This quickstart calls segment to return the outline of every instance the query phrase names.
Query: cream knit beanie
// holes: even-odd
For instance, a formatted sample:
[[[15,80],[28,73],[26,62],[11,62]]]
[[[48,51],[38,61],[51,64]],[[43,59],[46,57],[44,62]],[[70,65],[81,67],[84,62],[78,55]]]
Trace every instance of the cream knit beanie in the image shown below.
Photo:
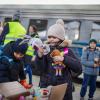
[[[53,36],[58,38],[62,40],[65,40],[65,34],[64,23],[62,19],[59,19],[55,22],[57,23],[55,24],[50,27],[49,28],[47,32],[48,37],[49,36]]]

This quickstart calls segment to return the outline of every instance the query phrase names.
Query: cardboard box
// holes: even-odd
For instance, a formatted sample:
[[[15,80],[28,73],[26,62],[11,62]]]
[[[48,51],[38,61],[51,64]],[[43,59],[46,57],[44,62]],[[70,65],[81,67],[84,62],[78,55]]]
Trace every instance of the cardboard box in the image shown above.
[[[21,84],[15,81],[16,82],[12,82],[0,83],[0,94],[4,95],[5,98],[9,100],[18,100],[18,99],[21,95],[25,96],[29,96],[30,94],[30,92],[25,89]]]
[[[51,92],[49,99],[50,100],[63,100],[64,96],[66,92],[67,87],[67,83],[63,84],[55,86],[52,87]]]

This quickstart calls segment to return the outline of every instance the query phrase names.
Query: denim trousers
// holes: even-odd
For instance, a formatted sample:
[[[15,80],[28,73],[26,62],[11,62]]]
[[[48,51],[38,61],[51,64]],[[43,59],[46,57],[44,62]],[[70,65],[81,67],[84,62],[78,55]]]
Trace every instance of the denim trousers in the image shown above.
[[[84,79],[83,80],[81,89],[80,94],[81,97],[84,97],[87,91],[87,88],[89,84],[89,95],[88,93],[89,98],[93,98],[96,88],[96,82],[97,76],[95,75],[96,76],[85,74],[84,75]]]
[[[32,69],[30,65],[25,65],[24,70],[27,75],[28,73],[29,79],[29,84],[32,84]]]

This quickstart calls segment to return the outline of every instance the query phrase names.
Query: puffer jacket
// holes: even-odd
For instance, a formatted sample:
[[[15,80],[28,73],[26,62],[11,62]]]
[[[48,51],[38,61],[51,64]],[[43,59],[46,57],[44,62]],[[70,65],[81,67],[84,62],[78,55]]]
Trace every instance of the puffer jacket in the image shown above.
[[[23,68],[23,64],[21,60],[16,60],[13,54],[14,52],[13,53],[13,48],[14,42],[12,42],[8,43],[3,49],[3,52],[0,56],[0,83],[5,82],[18,81],[19,77],[21,81],[22,80],[26,78],[24,72]]]
[[[82,58],[81,56],[81,61],[83,65],[83,73],[90,75],[99,75],[99,65],[98,67],[94,67],[94,58],[96,57],[100,59],[100,52],[99,48],[97,48],[93,51],[90,50],[89,47],[86,47],[83,51]]]
[[[59,46],[57,47],[50,47],[51,51],[50,49],[50,53],[44,56],[42,57],[44,58],[39,58],[37,55],[35,63],[36,61],[38,69],[39,70],[40,70],[42,74],[40,77],[40,87],[44,88],[45,87],[50,86],[48,85],[53,85],[53,86],[65,83],[68,83],[68,87],[66,92],[65,95],[64,100],[72,100],[72,82],[71,75],[70,71],[72,71],[76,73],[81,73],[82,71],[82,67],[80,62],[75,56],[71,49],[68,48],[68,54],[64,55],[64,59],[63,63],[65,64],[65,68],[62,69],[62,75],[60,76],[56,76],[55,74],[55,70],[52,65],[53,60],[52,59],[50,56],[50,54],[55,48],[61,51],[63,51],[64,47],[65,49],[66,47]]]

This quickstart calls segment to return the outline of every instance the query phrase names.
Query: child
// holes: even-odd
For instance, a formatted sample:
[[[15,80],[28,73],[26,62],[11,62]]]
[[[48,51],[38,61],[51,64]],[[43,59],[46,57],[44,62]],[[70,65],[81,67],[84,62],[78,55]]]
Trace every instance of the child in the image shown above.
[[[70,71],[72,71],[76,73],[81,73],[82,70],[80,61],[76,58],[72,51],[68,48],[67,42],[65,45],[65,36],[64,23],[62,19],[58,19],[60,20],[57,20],[56,24],[52,25],[48,30],[47,34],[48,36],[48,40],[47,38],[48,43],[50,46],[50,53],[46,54],[48,55],[43,55],[43,49],[41,48],[38,49],[37,55],[36,59],[37,67],[40,68],[42,75],[40,77],[40,87],[43,88],[48,87],[46,86],[52,85],[54,86],[59,85],[64,83],[68,83],[68,87],[67,89],[63,100],[72,100],[72,82],[71,75]],[[63,62],[64,66],[65,65],[62,69],[62,71],[60,75],[56,75],[56,71],[52,64],[52,63],[56,61]],[[66,54],[63,56],[59,55],[61,56],[56,56],[52,58],[51,56],[50,56],[53,50],[56,49],[60,51],[61,52],[63,52],[66,47],[68,50],[68,54]]]
[[[18,79],[20,79],[20,83],[26,88],[30,88],[32,86],[30,85],[27,84],[25,79],[26,79],[23,68],[23,64],[22,59],[23,58],[28,47],[28,44],[24,43],[25,44],[21,44],[21,41],[23,40],[19,39],[17,41],[8,43],[3,49],[3,52],[0,56],[0,83],[7,82],[18,81]]]
[[[84,76],[81,89],[80,94],[81,97],[80,100],[84,100],[84,98],[86,94],[88,85],[89,85],[90,89],[89,87],[89,92],[88,96],[89,96],[88,100],[95,100],[93,99],[94,95],[94,94],[96,90],[96,83],[97,77],[99,74],[99,67],[100,67],[99,63],[100,55],[100,51],[98,47],[96,47],[97,41],[95,39],[91,39],[89,42],[89,46],[84,49],[83,52],[81,59],[81,61],[83,65],[83,74]]]

